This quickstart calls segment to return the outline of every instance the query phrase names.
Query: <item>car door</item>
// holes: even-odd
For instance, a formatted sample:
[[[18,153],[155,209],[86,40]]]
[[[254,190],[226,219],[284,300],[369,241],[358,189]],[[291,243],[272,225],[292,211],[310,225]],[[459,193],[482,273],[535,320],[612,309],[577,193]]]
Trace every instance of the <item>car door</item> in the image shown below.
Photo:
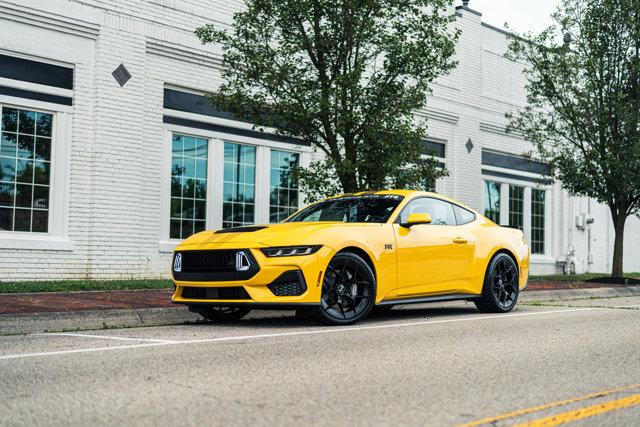
[[[420,197],[409,202],[402,211],[393,226],[396,240],[398,273],[398,296],[405,297],[445,293],[455,293],[460,289],[473,255],[473,248],[463,227],[457,224],[453,205],[445,200],[431,197]],[[415,225],[409,228],[401,226],[412,213],[428,213],[433,221],[429,224]]]

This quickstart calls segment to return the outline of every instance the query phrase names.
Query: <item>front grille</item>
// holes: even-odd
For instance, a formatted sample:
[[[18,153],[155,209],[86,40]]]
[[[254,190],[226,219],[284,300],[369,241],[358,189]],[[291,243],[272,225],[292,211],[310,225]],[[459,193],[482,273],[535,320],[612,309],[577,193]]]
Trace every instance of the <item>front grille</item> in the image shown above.
[[[209,282],[232,281],[244,281],[252,278],[261,269],[249,249],[235,249],[233,250],[207,250],[185,251],[176,252],[173,264],[173,276],[176,281],[204,281]],[[241,257],[241,265],[236,265],[236,258],[239,252],[245,255]],[[176,257],[179,253],[182,261],[177,263],[180,271],[176,271]]]
[[[248,300],[252,298],[241,285],[240,287],[217,287],[213,288],[195,287],[184,287],[182,291],[182,298],[191,299],[214,300]]]
[[[182,252],[182,273],[188,273],[208,272],[210,273],[235,271],[236,251],[226,250],[217,250],[213,251],[188,251]]]
[[[282,274],[270,284],[267,286],[275,296],[298,296],[303,294],[306,290],[306,283],[300,270],[291,270]]]

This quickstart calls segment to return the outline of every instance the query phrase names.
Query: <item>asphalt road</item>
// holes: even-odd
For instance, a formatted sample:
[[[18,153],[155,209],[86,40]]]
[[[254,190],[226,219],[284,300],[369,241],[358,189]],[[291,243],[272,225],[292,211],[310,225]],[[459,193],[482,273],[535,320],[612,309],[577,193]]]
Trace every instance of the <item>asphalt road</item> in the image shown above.
[[[258,312],[233,325],[196,324],[176,326],[0,337],[0,425],[404,425],[437,426],[481,422],[490,425],[557,425],[563,421],[579,425],[640,425],[640,297],[557,302],[550,305],[521,305],[509,315],[482,315],[471,304],[459,303],[404,307],[349,328],[322,327],[293,317],[291,313]]]

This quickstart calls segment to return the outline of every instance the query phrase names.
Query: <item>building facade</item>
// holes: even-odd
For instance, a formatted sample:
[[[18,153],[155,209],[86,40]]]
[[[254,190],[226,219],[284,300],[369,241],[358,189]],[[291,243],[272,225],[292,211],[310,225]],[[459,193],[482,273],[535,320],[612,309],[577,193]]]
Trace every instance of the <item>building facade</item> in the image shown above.
[[[203,95],[216,89],[221,81],[222,60],[219,45],[202,45],[193,34],[194,28],[211,22],[222,27],[230,25],[233,12],[243,7],[242,0],[0,0],[0,112],[3,118],[0,163],[0,280],[105,279],[168,277],[171,252],[179,240],[199,230],[278,221],[304,204],[304,197],[286,175],[294,164],[308,164],[317,153],[303,141],[280,138],[267,130],[260,132],[209,105]],[[505,60],[507,34],[482,22],[481,13],[467,8],[457,8],[457,25],[463,31],[457,49],[458,69],[436,83],[427,109],[418,113],[429,120],[427,143],[451,174],[435,183],[436,190],[474,207],[501,224],[522,228],[532,249],[533,274],[558,273],[564,270],[603,272],[610,270],[613,250],[613,227],[607,208],[590,199],[570,197],[558,185],[544,180],[545,165],[524,158],[533,147],[524,140],[505,134],[505,113],[523,106],[526,97],[520,65]],[[640,271],[640,221],[635,217],[626,224],[625,270]]]

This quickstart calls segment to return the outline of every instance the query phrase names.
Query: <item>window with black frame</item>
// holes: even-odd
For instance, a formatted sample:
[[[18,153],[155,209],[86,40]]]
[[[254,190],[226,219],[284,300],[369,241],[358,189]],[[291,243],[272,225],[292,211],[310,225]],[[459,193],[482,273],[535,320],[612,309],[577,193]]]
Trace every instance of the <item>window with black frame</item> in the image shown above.
[[[485,181],[484,202],[484,215],[489,219],[497,224],[501,223],[500,222],[500,208],[501,188],[501,184],[497,182],[489,181]]]
[[[520,186],[513,185],[509,185],[509,227],[516,228],[524,231],[524,187]]]
[[[172,139],[171,193],[170,224],[170,238],[186,238],[195,233],[205,230],[206,226],[207,178],[208,139],[177,134],[173,134]]]
[[[50,195],[50,178],[53,125],[53,114],[25,109],[1,106],[0,147],[0,230],[44,233],[48,232]]]
[[[255,223],[256,159],[256,147],[247,145],[225,142],[224,147],[223,210],[223,219],[222,224],[223,228],[249,225]]]
[[[546,194],[545,190],[537,189],[532,189],[531,194],[531,254],[545,254],[545,199]]]
[[[270,159],[270,189],[269,220],[273,223],[279,222],[287,218],[298,210],[299,195],[298,184],[292,175],[292,170],[299,165],[299,154],[286,151],[272,149]]]

